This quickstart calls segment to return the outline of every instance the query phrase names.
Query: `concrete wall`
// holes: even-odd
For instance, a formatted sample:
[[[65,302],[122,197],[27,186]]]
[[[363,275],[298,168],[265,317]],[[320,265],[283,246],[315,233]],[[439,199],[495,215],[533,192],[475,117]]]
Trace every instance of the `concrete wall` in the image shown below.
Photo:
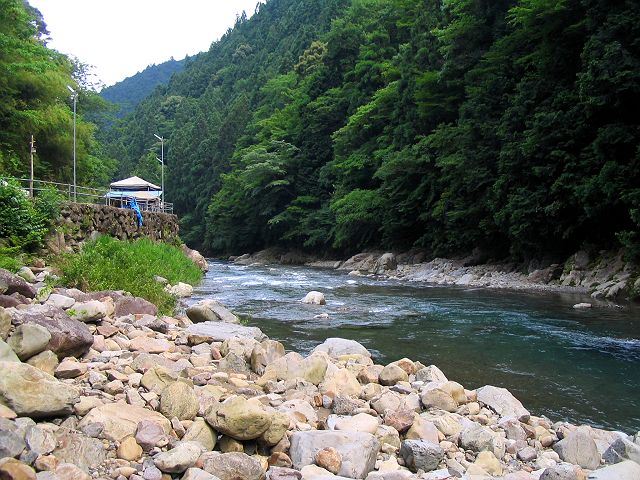
[[[54,253],[78,250],[84,241],[95,238],[100,234],[106,234],[122,240],[131,240],[144,237],[157,241],[172,243],[178,239],[179,227],[177,216],[170,214],[161,213],[143,212],[143,227],[138,227],[135,213],[131,210],[102,205],[67,203],[62,206],[60,218],[54,232],[47,240],[47,248]]]

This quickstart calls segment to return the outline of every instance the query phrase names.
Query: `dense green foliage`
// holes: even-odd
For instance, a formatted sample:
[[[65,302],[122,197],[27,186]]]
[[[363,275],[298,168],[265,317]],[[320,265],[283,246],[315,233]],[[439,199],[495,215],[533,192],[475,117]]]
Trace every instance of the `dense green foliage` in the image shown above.
[[[0,178],[0,242],[5,247],[14,247],[18,250],[31,251],[41,246],[47,234],[60,213],[60,207],[63,199],[55,189],[46,189],[39,192],[35,198],[30,198],[25,190],[21,188],[19,184],[12,180],[4,180]]]
[[[133,172],[156,154],[148,152],[156,132],[168,138],[168,200],[175,202],[189,241],[212,251],[240,253],[274,245],[346,252],[375,246],[392,249],[423,248],[436,255],[482,250],[492,255],[525,259],[544,255],[563,256],[584,245],[607,249],[625,244],[631,253],[640,251],[640,86],[640,3],[628,0],[325,0],[269,0],[250,21],[243,19],[206,53],[195,58],[164,88],[157,89],[112,135],[111,153],[124,159],[122,172]]]
[[[118,106],[118,110],[114,112],[114,117],[121,118],[132,112],[137,105],[145,98],[150,95],[157,86],[167,84],[173,74],[183,70],[186,59],[178,61],[172,58],[168,61],[157,65],[151,65],[142,71],[115,84],[101,90],[100,95],[106,100]]]
[[[158,306],[160,313],[172,315],[176,302],[175,298],[163,290],[163,286],[154,280],[155,276],[165,277],[172,285],[181,282],[195,285],[202,279],[202,273],[198,267],[175,246],[162,243],[155,243],[147,239],[143,239],[132,242],[120,241],[108,236],[101,236],[97,240],[86,243],[80,253],[58,258],[55,264],[64,272],[63,282],[68,285],[77,287],[87,291],[112,290],[125,290],[136,296],[142,297]]]
[[[0,175],[27,177],[30,169],[30,139],[33,134],[36,140],[35,171],[36,178],[71,183],[73,158],[73,123],[72,102],[69,97],[68,84],[78,92],[77,111],[77,182],[82,185],[105,185],[112,176],[116,162],[106,158],[94,137],[95,126],[83,120],[85,113],[95,112],[103,107],[104,101],[88,87],[86,66],[46,47],[47,30],[40,13],[21,0],[0,0]]]

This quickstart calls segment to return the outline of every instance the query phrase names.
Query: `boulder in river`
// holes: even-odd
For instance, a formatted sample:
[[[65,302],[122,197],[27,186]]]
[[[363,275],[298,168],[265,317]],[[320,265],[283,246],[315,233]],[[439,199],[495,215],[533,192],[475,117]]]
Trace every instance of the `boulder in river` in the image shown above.
[[[212,322],[223,322],[232,324],[236,324],[240,323],[239,318],[218,301],[210,299],[202,300],[190,306],[185,310],[188,317],[193,323]]]
[[[315,291],[311,291],[302,299],[302,303],[316,305],[326,305],[326,300],[324,294],[321,292]]]

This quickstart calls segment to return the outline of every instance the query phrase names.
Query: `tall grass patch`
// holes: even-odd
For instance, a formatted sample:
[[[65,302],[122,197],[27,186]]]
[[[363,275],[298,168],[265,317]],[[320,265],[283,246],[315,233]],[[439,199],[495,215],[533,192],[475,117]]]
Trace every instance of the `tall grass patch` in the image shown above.
[[[154,280],[155,276],[165,277],[172,285],[181,282],[195,285],[203,278],[200,269],[175,246],[161,243],[155,243],[147,239],[132,241],[120,241],[108,236],[102,236],[94,241],[87,242],[80,253],[63,256],[57,262],[58,266],[63,272],[63,283],[88,291],[107,290],[125,290],[136,296],[142,297],[157,305],[161,314],[172,314],[175,308],[175,298],[164,291],[164,287]]]

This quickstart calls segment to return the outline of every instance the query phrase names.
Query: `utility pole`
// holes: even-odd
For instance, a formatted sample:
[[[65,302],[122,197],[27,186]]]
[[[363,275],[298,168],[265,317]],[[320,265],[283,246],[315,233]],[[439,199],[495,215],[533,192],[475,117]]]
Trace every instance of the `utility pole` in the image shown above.
[[[30,195],[33,199],[34,195],[33,187],[34,181],[34,153],[36,153],[34,136],[32,135],[31,134],[30,151],[30,180],[29,187]]]

